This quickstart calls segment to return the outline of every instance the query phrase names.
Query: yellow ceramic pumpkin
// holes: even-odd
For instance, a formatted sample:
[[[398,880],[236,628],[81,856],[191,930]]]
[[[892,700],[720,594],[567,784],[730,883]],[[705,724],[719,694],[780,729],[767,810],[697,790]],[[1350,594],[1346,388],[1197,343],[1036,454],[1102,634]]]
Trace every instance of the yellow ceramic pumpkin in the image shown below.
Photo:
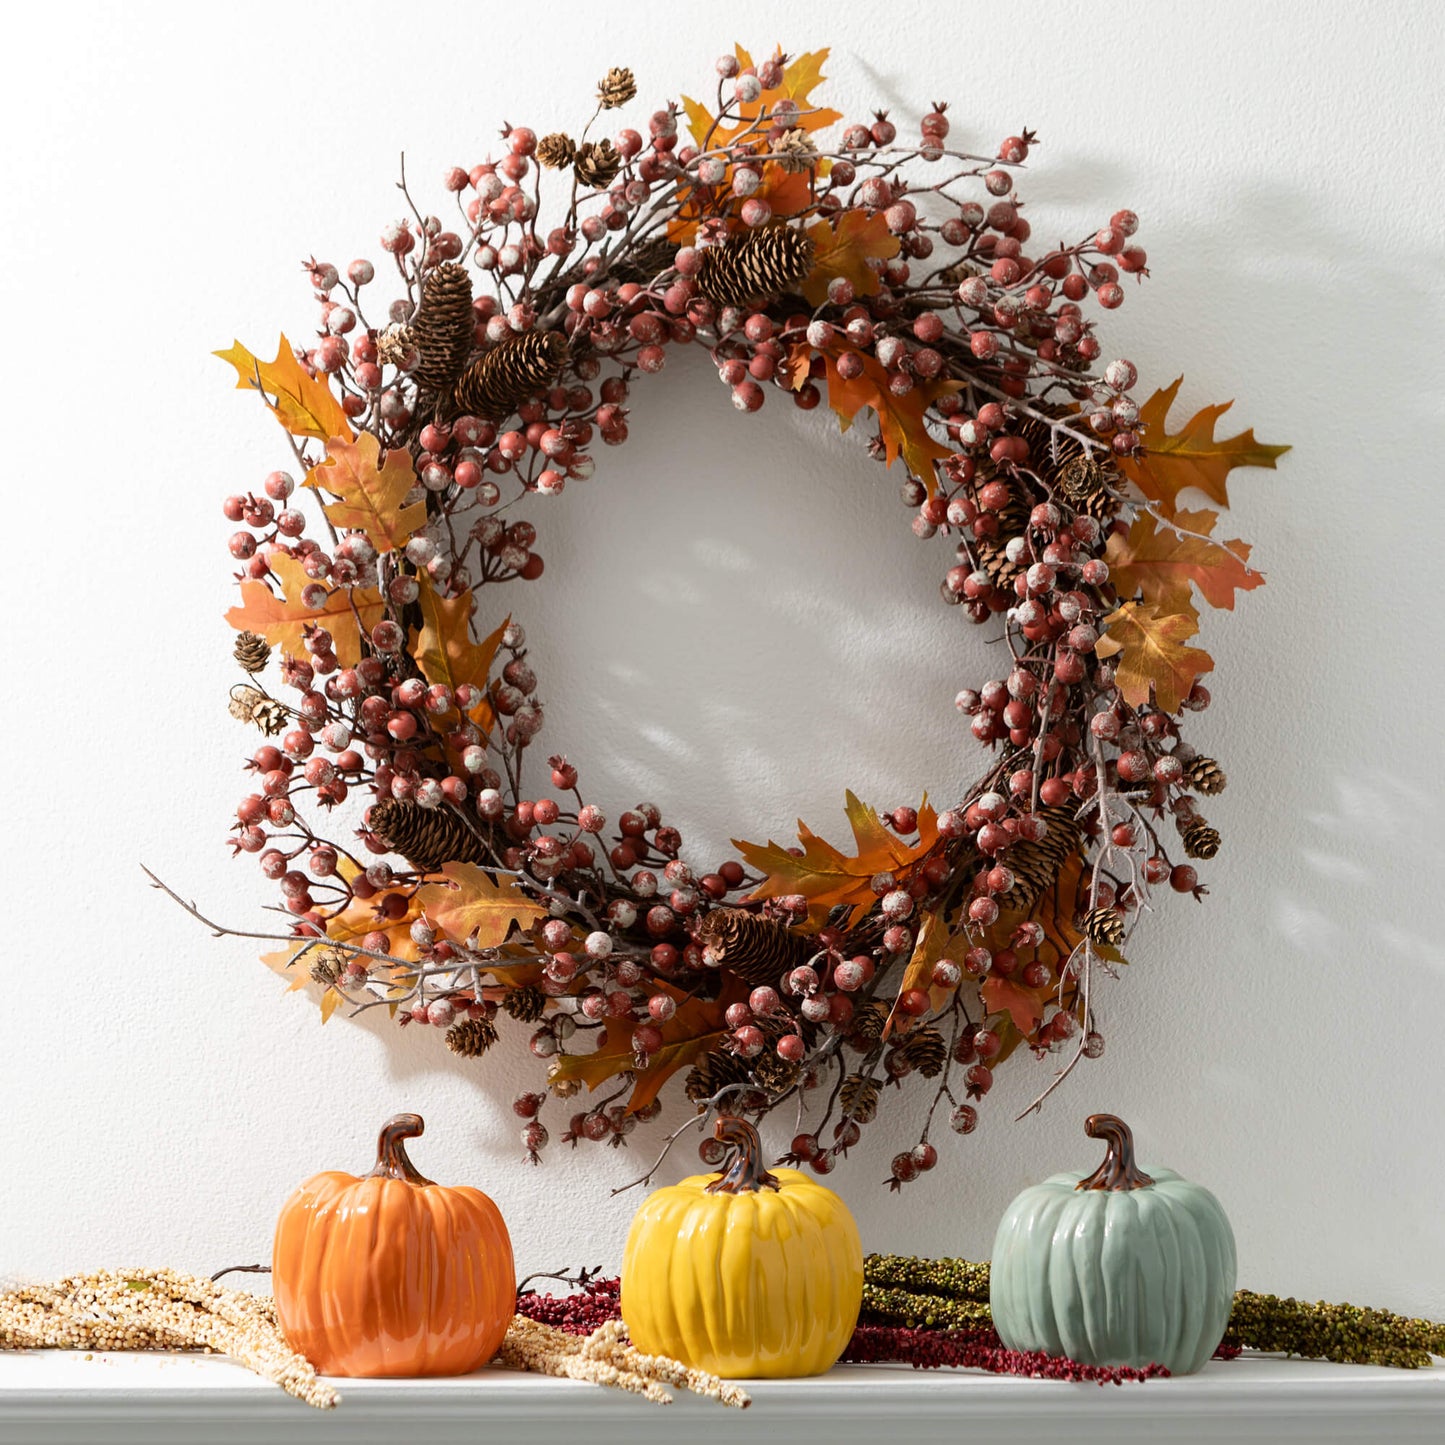
[[[635,1346],[643,1352],[668,1355],[727,1379],[819,1375],[833,1366],[854,1331],[862,1297],[863,1259],[858,1230],[849,1211],[837,1194],[794,1169],[764,1170],[757,1131],[742,1119],[718,1119],[715,1136],[735,1147],[729,1167],[719,1176],[698,1175],[652,1193],[635,1216],[627,1241],[621,1277],[621,1312]]]

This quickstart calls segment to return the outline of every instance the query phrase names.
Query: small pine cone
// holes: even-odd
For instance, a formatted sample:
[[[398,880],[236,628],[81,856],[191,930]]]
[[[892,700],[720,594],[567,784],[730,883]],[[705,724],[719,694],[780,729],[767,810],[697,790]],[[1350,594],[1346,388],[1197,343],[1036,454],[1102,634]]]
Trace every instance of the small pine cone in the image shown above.
[[[309,970],[310,979],[315,982],[324,986],[330,986],[336,982],[341,972],[341,957],[335,950],[331,949],[318,950]]]
[[[792,1086],[800,1074],[802,1065],[800,1061],[788,1061],[777,1054],[775,1048],[767,1048],[752,1062],[751,1075],[761,1087],[772,1093],[779,1093]]]
[[[578,149],[574,161],[574,172],[580,182],[594,189],[603,189],[610,185],[621,169],[622,159],[609,140],[605,139],[595,142],[586,142]]]
[[[925,1078],[935,1078],[941,1071],[947,1056],[947,1046],[942,1035],[936,1027],[926,1024],[915,1027],[899,1041],[895,1051]]]
[[[1186,765],[1185,774],[1189,786],[1201,794],[1208,796],[1219,794],[1226,788],[1227,776],[1214,759],[1198,755]]]
[[[777,922],[739,908],[717,908],[708,913],[698,928],[697,940],[720,964],[750,984],[776,986],[783,974],[806,963],[813,950],[809,941]]]
[[[485,863],[489,855],[483,843],[454,812],[446,808],[427,809],[409,801],[383,799],[372,807],[368,826],[394,852],[405,858],[418,873],[434,872],[447,862]]]
[[[1186,818],[1177,818],[1176,823],[1186,855],[1192,859],[1207,860],[1214,858],[1220,849],[1221,835],[1201,817],[1194,815]]]
[[[285,729],[289,716],[288,709],[282,704],[249,685],[239,685],[231,690],[229,708],[231,715],[241,722],[257,726],[265,736],[275,736]]]
[[[1103,907],[1096,907],[1087,914],[1084,921],[1086,934],[1096,944],[1113,947],[1117,947],[1123,943],[1125,934],[1124,922],[1120,916],[1113,908]]]
[[[603,109],[613,109],[621,107],[634,98],[637,93],[637,85],[632,71],[625,67],[612,67],[598,84],[598,101]]]
[[[530,985],[522,985],[508,990],[503,996],[500,1006],[512,1017],[522,1023],[533,1023],[540,1018],[545,1010],[548,997],[537,987]]]
[[[735,1054],[718,1050],[703,1054],[694,1064],[684,1081],[684,1093],[691,1102],[698,1103],[709,1098],[728,1085],[746,1082],[750,1076],[746,1062]]]
[[[1082,837],[1079,825],[1071,810],[1064,807],[1046,807],[1038,810],[1038,815],[1046,822],[1048,830],[1044,838],[1036,842],[1028,840],[1014,843],[1003,860],[1014,874],[1015,882],[1010,891],[997,900],[1003,910],[1030,910],[1041,895],[1052,885],[1064,862],[1079,849]]]
[[[567,339],[558,331],[535,331],[517,335],[503,341],[471,364],[457,382],[452,400],[453,414],[467,413],[485,420],[500,421],[511,415],[519,405],[547,389],[557,380],[567,356]]]
[[[412,341],[408,327],[403,323],[394,323],[376,333],[375,340],[379,360],[383,363],[399,367],[416,357],[416,348]]]
[[[717,304],[743,306],[750,302],[769,299],[795,289],[813,268],[814,244],[802,231],[780,223],[757,228],[704,251],[696,279],[697,291]]]
[[[465,268],[452,262],[443,262],[433,268],[423,281],[420,304],[406,329],[408,339],[419,355],[411,375],[424,390],[434,393],[447,392],[456,381],[466,363],[472,347],[474,324],[471,278]]]
[[[881,1038],[883,1028],[890,1011],[889,1005],[883,1001],[874,1000],[856,1010],[851,1021],[850,1036],[870,1045],[877,1042]]]
[[[244,671],[253,674],[263,671],[270,659],[271,648],[264,638],[249,631],[242,631],[237,636],[233,651],[234,658]]]
[[[798,173],[812,170],[817,165],[817,148],[808,133],[800,128],[789,128],[770,142],[771,159],[777,161],[785,172]]]
[[[998,532],[993,536],[979,539],[975,545],[975,551],[982,569],[989,577],[995,587],[1002,591],[1012,591],[1014,580],[1025,568],[1025,562],[1011,560],[1007,554],[1007,546],[1012,538],[1024,535],[1029,523],[1030,506],[1016,490],[998,514]]]
[[[1074,457],[1058,471],[1056,484],[1059,495],[1076,510],[1102,519],[1118,509],[1114,483],[1117,479],[1111,469],[1092,456],[1086,454]]]
[[[572,164],[577,152],[576,142],[565,133],[555,132],[544,136],[538,141],[535,154],[539,163],[548,169],[564,169]]]
[[[482,1018],[470,1018],[453,1024],[445,1033],[445,1041],[449,1049],[462,1057],[481,1057],[497,1040],[498,1034],[490,1020]]]
[[[844,1116],[850,1117],[860,1124],[867,1124],[876,1119],[880,1089],[879,1082],[862,1074],[854,1073],[845,1079],[840,1092],[840,1106]]]

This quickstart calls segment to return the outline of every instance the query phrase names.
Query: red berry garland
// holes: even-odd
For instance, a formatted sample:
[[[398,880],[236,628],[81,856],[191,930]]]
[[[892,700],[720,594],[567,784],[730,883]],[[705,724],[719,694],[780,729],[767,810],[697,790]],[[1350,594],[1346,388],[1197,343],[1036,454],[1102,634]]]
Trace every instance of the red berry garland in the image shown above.
[[[417,212],[382,231],[401,294],[376,303],[372,261],[304,266],[322,310],[316,340],[264,362],[238,344],[224,354],[288,432],[297,466],[224,503],[241,593],[232,713],[263,732],[231,837],[278,885],[295,934],[268,963],[321,985],[323,1012],[388,1007],[402,1025],[431,1025],[464,1058],[487,1052],[505,1015],[526,1028],[554,1095],[579,1097],[562,1141],[622,1143],[677,1069],[691,1099],[760,1116],[802,1092],[813,1113],[792,1154],[825,1174],[878,1114],[883,1084],[930,1080],[917,1146],[893,1159],[895,1188],[935,1166],[929,1126],[944,1099],[954,1131],[971,1133],[996,1068],[1022,1043],[1059,1061],[1054,1082],[1102,1049],[1093,993],[1158,884],[1203,896],[1194,866],[1221,845],[1198,802],[1224,787],[1224,772],[1181,739],[1181,714],[1207,706],[1195,594],[1217,607],[1262,582],[1243,543],[1214,538],[1217,510],[1181,508],[1180,492],[1195,487],[1222,508],[1233,467],[1272,464],[1282,448],[1214,435],[1218,406],[1171,433],[1165,425],[1179,382],[1138,403],[1132,363],[1102,360],[1090,306],[1114,309],[1147,266],[1127,210],[1075,245],[1037,246],[1012,174],[1038,142],[1027,130],[983,157],[958,148],[942,103],[902,142],[887,115],[850,125],[812,99],[826,52],[754,61],[742,49],[722,59],[715,102],[670,104],[608,137],[508,130],[503,154],[444,177],[460,208],[451,223]],[[543,575],[538,527],[523,513],[593,475],[593,447],[627,440],[630,386],[684,343],[705,344],[740,411],[784,395],[806,410],[826,399],[845,429],[869,412],[872,455],[899,471],[917,537],[947,540],[942,599],[1007,638],[1009,667],[956,701],[991,760],[950,809],[901,805],[882,815],[847,794],[852,853],[802,828],[798,847],[751,843],[710,872],[684,860],[682,835],[649,803],[609,820],[561,753],[536,774],[544,710],[516,600],[481,591]],[[529,1158],[549,1141],[538,1093],[517,1101]],[[597,116],[633,98],[631,72],[612,69],[598,91]],[[550,178],[564,207],[545,228],[537,198]]]

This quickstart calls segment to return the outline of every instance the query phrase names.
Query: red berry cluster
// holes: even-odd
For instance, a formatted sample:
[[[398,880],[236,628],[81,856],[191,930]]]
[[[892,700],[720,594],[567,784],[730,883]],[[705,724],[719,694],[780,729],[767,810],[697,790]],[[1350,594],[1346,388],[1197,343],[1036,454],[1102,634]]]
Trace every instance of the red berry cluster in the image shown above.
[[[299,505],[318,496],[319,455],[292,442],[307,487],[280,470],[223,503],[242,586],[270,589],[260,615],[283,641],[274,696],[251,661],[232,707],[268,734],[246,765],[255,781],[235,812],[234,848],[256,856],[294,922],[322,982],[356,1008],[391,1006],[402,1023],[437,1026],[459,1052],[481,1052],[503,1015],[524,1021],[561,1097],[579,1088],[564,1062],[589,1035],[609,1041],[618,1087],[571,1117],[562,1141],[620,1143],[657,1105],[629,1106],[630,1086],[673,1040],[716,1034],[747,1073],[725,1106],[763,1114],[800,1092],[827,1101],[791,1154],[826,1173],[876,1114],[878,1090],[918,1074],[938,1081],[917,1145],[893,1158],[894,1187],[934,1168],[928,1125],[942,1101],[954,1132],[972,1133],[1013,1024],[981,1000],[990,979],[1049,996],[1029,1047],[1098,1056],[1088,979],[1110,936],[1127,931],[1155,885],[1202,894],[1193,866],[1172,861],[1156,823],[1193,818],[1177,716],[1125,702],[1099,646],[1101,620],[1117,603],[1103,551],[1125,503],[1112,464],[1142,442],[1132,363],[1104,365],[1088,307],[1117,308],[1124,276],[1147,274],[1134,213],[1122,210],[1074,246],[1038,247],[1012,175],[1038,141],[1025,131],[980,157],[951,146],[948,108],[935,104],[906,144],[887,115],[847,125],[829,150],[781,54],[754,65],[722,58],[715,121],[686,139],[672,103],[604,140],[507,128],[501,155],[446,171],[454,219],[415,212],[380,235],[402,294],[373,306],[374,263],[303,263],[320,309],[316,338],[293,358],[390,468],[400,456],[412,484],[372,530]],[[661,370],[672,345],[705,344],[739,410],[758,411],[771,391],[877,415],[876,454],[910,469],[901,491],[917,537],[953,543],[941,594],[975,622],[1000,619],[1011,660],[1001,676],[957,695],[974,738],[996,754],[984,778],[939,816],[900,806],[882,817],[908,861],[878,868],[863,903],[818,919],[812,897],[779,891],[732,858],[703,873],[683,859],[683,835],[649,802],[610,818],[580,792],[577,767],[554,754],[543,790],[523,782],[530,749],[544,728],[543,691],[518,622],[487,632],[481,589],[542,576],[537,526],[518,513],[593,476],[592,446],[625,442],[632,378]],[[496,948],[438,924],[420,895],[446,862],[477,865],[546,915]],[[439,267],[462,268],[487,288],[460,311],[461,345],[495,416],[447,406],[422,301]],[[709,913],[738,905],[808,941],[803,961],[748,987],[706,939]],[[1091,862],[1062,913],[1079,946],[1059,949],[1059,930],[1009,910],[1060,830],[1074,829]],[[572,166],[565,216],[544,233],[538,220],[541,172]],[[548,1142],[539,1093],[517,1099],[529,1158]],[[949,944],[901,981],[940,921]],[[821,258],[808,232],[823,225],[846,258]],[[1078,465],[1080,485],[1060,486],[1063,459]],[[1208,704],[1197,684],[1184,706]]]

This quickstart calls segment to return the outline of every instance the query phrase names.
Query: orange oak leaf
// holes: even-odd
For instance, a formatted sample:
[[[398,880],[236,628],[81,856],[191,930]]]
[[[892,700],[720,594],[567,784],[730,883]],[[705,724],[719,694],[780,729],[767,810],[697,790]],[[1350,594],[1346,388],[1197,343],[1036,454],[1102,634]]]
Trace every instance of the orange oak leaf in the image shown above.
[[[1208,538],[1219,516],[1215,511],[1177,511],[1172,518],[1184,531],[1202,535],[1182,535],[1165,524],[1159,526],[1149,513],[1140,513],[1126,535],[1114,534],[1109,539],[1106,555],[1112,583],[1123,598],[1137,593],[1165,613],[1178,612],[1191,603],[1191,583],[1212,607],[1233,610],[1236,590],[1253,590],[1266,582],[1262,573],[1248,566],[1249,545],[1237,539],[1219,543]]]
[[[1151,689],[1160,709],[1175,714],[1197,678],[1213,669],[1214,662],[1207,652],[1183,644],[1198,632],[1198,617],[1192,605],[1173,613],[1162,614],[1154,604],[1129,601],[1102,620],[1103,634],[1095,647],[1100,658],[1118,657],[1115,680],[1125,701],[1136,707],[1150,702]]]
[[[230,349],[212,353],[233,366],[238,374],[237,389],[261,391],[281,425],[294,435],[311,437],[324,441],[334,437],[349,437],[352,433],[339,400],[323,378],[310,376],[297,359],[284,333],[280,339],[277,357],[273,362],[262,362],[237,340]]]
[[[917,385],[901,397],[891,393],[887,371],[876,358],[835,339],[821,355],[825,364],[829,405],[839,418],[841,431],[848,431],[860,411],[871,408],[877,420],[889,468],[900,455],[909,471],[922,480],[931,496],[936,488],[934,462],[952,455],[952,451],[929,434],[925,419],[927,411],[939,397],[963,390],[964,383],[952,380],[936,380]],[[813,354],[805,342],[796,344],[785,364],[785,374],[794,390],[800,389],[808,377],[809,366],[801,362]],[[838,368],[839,357],[849,354],[858,357],[861,368],[856,375],[844,379]]]
[[[1253,466],[1274,469],[1278,457],[1289,450],[1289,446],[1257,443],[1251,428],[1231,438],[1214,437],[1215,422],[1232,406],[1232,402],[1205,407],[1195,414],[1177,434],[1167,432],[1167,416],[1184,378],[1180,377],[1167,387],[1154,393],[1140,410],[1139,422],[1144,434],[1144,445],[1139,455],[1118,459],[1123,474],[1148,498],[1170,513],[1177,509],[1179,492],[1196,487],[1221,507],[1228,507],[1227,483],[1229,472],[1236,467]]]
[[[495,878],[474,864],[450,862],[437,871],[442,881],[426,883],[416,891],[419,904],[435,927],[442,929],[454,942],[479,950],[499,947],[507,938],[514,924],[525,931],[549,913],[546,907],[524,894],[511,877]]]
[[[912,989],[925,989],[929,992],[931,1009],[936,1012],[947,1004],[956,990],[932,985],[931,978],[934,967],[941,959],[951,956],[958,958],[971,946],[965,934],[953,931],[944,912],[940,910],[924,915],[909,962],[900,981],[894,1003],[884,1024],[881,1037],[887,1040],[897,1023],[898,998]]]
[[[427,579],[421,578],[418,602],[423,620],[415,654],[418,665],[427,682],[444,685],[454,691],[459,684],[466,683],[483,690],[487,688],[491,665],[510,618],[506,619],[479,643],[472,641],[471,620],[474,605],[472,592],[467,588],[451,599],[440,596]],[[490,705],[485,699],[468,713],[474,723],[488,731],[495,719]]]
[[[718,1046],[729,1036],[724,1014],[732,1003],[746,1000],[750,986],[731,974],[720,997],[715,1000],[700,1000],[659,979],[649,986],[670,995],[678,1004],[672,1017],[658,1026],[664,1043],[648,1057],[645,1068],[637,1068],[632,1040],[635,1025],[628,1021],[606,1024],[597,1050],[586,1054],[567,1054],[558,1059],[548,1074],[552,1084],[573,1080],[586,1083],[591,1091],[625,1071],[634,1073],[634,1084],[627,1106],[629,1113],[651,1104],[668,1078]]]
[[[312,582],[306,575],[300,561],[283,553],[272,553],[268,565],[282,588],[279,598],[264,581],[246,579],[241,584],[242,604],[227,610],[226,619],[235,629],[255,632],[286,653],[298,656],[304,655],[305,629],[310,625],[322,626],[332,635],[335,654],[342,667],[354,666],[361,656],[361,627],[369,632],[384,616],[385,606],[377,590],[366,588],[339,588],[329,591],[321,608],[313,610],[302,604],[302,592]]]
[[[800,287],[810,305],[819,306],[825,301],[829,283],[835,278],[843,278],[850,282],[856,296],[875,295],[882,285],[877,272],[866,263],[870,260],[889,260],[899,253],[901,242],[890,231],[882,213],[869,214],[861,208],[842,212],[835,227],[823,216],[805,230],[814,243],[814,266]]]
[[[327,440],[327,459],[308,473],[305,485],[331,493],[338,500],[323,503],[324,512],[337,529],[363,531],[379,553],[400,549],[426,522],[426,504],[420,500],[404,506],[404,499],[417,483],[409,453],[403,449],[388,450],[382,459],[376,438],[365,431],[357,437],[332,437]]]
[[[1037,987],[1029,987],[1014,977],[990,976],[983,981],[980,991],[984,1006],[989,1014],[1007,1013],[1021,1036],[1028,1037],[1033,1035],[1043,1019],[1045,1008],[1056,992],[1055,986],[1048,984]]]
[[[820,928],[830,909],[843,903],[856,913],[874,904],[871,877],[882,871],[903,874],[931,851],[938,841],[937,816],[925,797],[919,811],[917,841],[910,845],[886,829],[875,812],[849,791],[846,795],[846,811],[854,836],[857,855],[850,857],[813,833],[800,819],[798,826],[801,854],[771,841],[764,845],[732,840],[748,865],[766,875],[750,896],[754,900],[798,894],[810,901],[809,925]]]

